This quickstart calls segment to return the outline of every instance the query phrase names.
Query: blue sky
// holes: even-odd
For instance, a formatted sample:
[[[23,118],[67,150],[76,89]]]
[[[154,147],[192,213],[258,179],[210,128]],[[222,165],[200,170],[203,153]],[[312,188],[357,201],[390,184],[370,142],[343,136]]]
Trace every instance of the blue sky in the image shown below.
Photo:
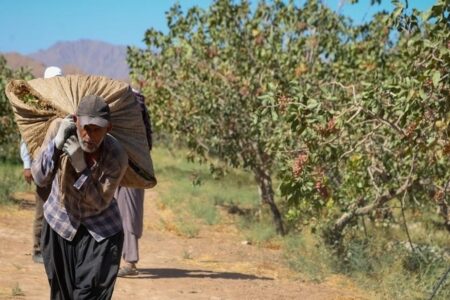
[[[144,47],[142,40],[147,29],[153,27],[162,31],[167,31],[165,13],[177,0],[129,0],[125,1],[111,0],[0,0],[0,52],[18,52],[24,54],[29,54],[49,47],[59,41],[72,41],[82,39],[91,39],[104,41],[112,44]],[[358,5],[342,4],[346,0],[322,0],[328,5],[358,22],[365,18],[368,19],[375,12],[382,9],[392,10],[391,0],[384,0],[382,5],[370,6],[370,0],[360,0]],[[178,0],[184,10],[195,5],[206,8],[214,1],[211,0]],[[409,0],[409,6],[423,10],[428,9],[437,0]],[[303,4],[304,0],[295,2]]]

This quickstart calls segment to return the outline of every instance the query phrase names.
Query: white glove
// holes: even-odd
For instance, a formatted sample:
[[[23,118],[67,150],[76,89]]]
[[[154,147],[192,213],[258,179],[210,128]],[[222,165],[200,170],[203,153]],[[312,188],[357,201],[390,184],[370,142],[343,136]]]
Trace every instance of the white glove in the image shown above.
[[[76,135],[72,135],[72,136],[68,138],[64,144],[63,149],[63,150],[68,156],[70,160],[73,167],[77,173],[79,173],[83,171],[87,168],[87,165],[84,157],[84,153],[78,140],[78,138]]]
[[[75,129],[76,131],[76,125],[71,115],[69,115],[63,119],[61,123],[57,133],[54,139],[55,144],[56,148],[60,150],[62,149],[67,138],[72,134]]]

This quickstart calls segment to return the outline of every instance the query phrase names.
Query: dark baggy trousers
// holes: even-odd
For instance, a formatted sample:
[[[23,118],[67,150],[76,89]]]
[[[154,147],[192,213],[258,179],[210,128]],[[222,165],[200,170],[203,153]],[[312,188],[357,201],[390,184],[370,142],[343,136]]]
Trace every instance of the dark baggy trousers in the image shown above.
[[[111,299],[119,267],[123,241],[123,233],[122,231],[98,243],[89,233],[85,227],[81,225],[76,235],[72,241],[68,241],[59,236],[47,223],[44,218],[41,242],[44,263],[50,286],[50,298],[60,300],[89,300]]]
[[[33,251],[32,255],[36,255],[41,253],[40,241],[41,237],[42,230],[43,214],[43,205],[48,197],[50,192],[51,186],[47,187],[42,187],[36,186],[35,197],[35,214],[33,224]]]

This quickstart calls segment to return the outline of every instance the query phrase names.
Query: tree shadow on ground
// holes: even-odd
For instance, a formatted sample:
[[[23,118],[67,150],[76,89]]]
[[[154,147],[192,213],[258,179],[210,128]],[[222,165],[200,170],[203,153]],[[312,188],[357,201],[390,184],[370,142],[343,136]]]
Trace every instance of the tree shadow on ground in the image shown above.
[[[137,276],[129,277],[127,278],[145,279],[149,278],[153,279],[164,278],[208,278],[217,279],[250,280],[274,280],[273,278],[265,277],[261,277],[253,275],[231,272],[218,272],[206,270],[192,270],[169,268],[139,268],[139,275]]]

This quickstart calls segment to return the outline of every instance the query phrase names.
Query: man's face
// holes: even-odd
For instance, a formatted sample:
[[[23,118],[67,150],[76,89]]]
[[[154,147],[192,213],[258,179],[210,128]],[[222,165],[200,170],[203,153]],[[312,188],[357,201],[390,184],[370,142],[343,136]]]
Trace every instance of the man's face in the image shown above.
[[[111,129],[111,124],[107,127],[101,127],[93,124],[85,125],[83,128],[77,118],[76,124],[77,126],[77,133],[80,144],[83,151],[88,153],[92,153],[98,150],[103,140],[106,135]]]

